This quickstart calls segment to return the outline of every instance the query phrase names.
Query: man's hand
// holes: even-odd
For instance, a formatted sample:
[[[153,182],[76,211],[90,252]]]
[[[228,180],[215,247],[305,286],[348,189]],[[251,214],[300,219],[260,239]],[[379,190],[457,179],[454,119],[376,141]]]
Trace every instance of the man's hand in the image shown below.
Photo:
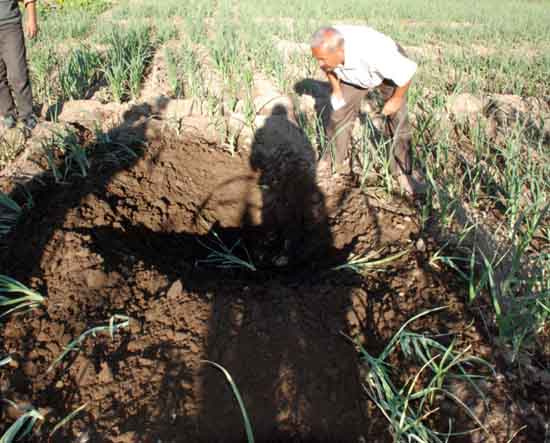
[[[333,72],[326,72],[327,77],[329,81],[331,88],[331,95],[330,99],[331,105],[334,111],[336,111],[344,106],[345,102],[342,91],[340,81],[337,77]]]
[[[339,111],[337,110],[341,109],[346,103],[340,91],[340,95],[332,94],[330,98],[331,105],[334,111]]]
[[[26,31],[28,38],[33,39],[37,36],[38,32],[38,27],[36,21],[30,20],[29,19],[26,23]]]
[[[405,99],[402,97],[397,97],[394,95],[386,102],[382,110],[382,114],[385,116],[389,116],[395,114],[401,107],[402,106]]]
[[[410,79],[405,85],[396,87],[394,92],[392,96],[385,104],[383,108],[382,112],[384,116],[389,116],[394,114],[397,112],[407,99],[407,92],[409,87],[411,83]]]
[[[35,2],[30,2],[26,4],[27,17],[26,15],[26,31],[28,38],[33,39],[37,36],[38,32],[36,6]]]

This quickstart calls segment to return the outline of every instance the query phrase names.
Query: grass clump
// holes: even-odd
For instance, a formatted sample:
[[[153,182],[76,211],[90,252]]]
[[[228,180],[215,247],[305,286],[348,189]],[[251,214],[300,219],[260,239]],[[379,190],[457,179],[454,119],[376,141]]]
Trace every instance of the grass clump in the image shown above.
[[[106,58],[105,77],[112,96],[115,101],[120,102],[128,98],[136,99],[139,95],[141,84],[143,80],[143,75],[152,57],[153,44],[149,26],[143,25],[137,25],[131,28],[125,29],[118,27],[113,27],[107,35],[107,43],[109,47]]]
[[[230,248],[225,244],[216,232],[214,232],[214,241],[212,246],[211,246],[199,241],[200,244],[210,251],[210,252],[206,259],[197,260],[197,264],[201,264],[201,263],[224,269],[232,269],[239,268],[251,271],[256,271],[257,269],[252,260],[246,247],[242,245],[240,239],[235,242]],[[243,259],[236,255],[236,251],[239,245],[246,255],[246,259]]]
[[[90,50],[86,48],[78,48],[71,51],[62,67],[60,71],[59,78],[62,95],[65,99],[82,99],[87,98],[93,85],[99,80],[101,71],[102,61],[99,53]]]
[[[22,441],[32,430],[37,421],[43,421],[44,417],[34,408],[29,408],[23,412],[23,413],[7,430],[0,439],[0,443],[12,443],[16,441]],[[9,400],[3,399],[3,401],[9,404],[16,409],[20,409],[17,404]]]
[[[23,208],[15,201],[10,197],[2,192],[0,192],[0,238],[6,235],[14,228],[23,212]]]
[[[0,315],[0,318],[8,315],[16,311],[29,310],[45,303],[45,299],[42,295],[26,286],[14,279],[5,275],[0,274],[0,308],[8,308],[8,310]]]
[[[91,166],[88,150],[82,146],[75,132],[69,132],[65,135],[58,132],[54,132],[51,139],[43,141],[41,145],[44,156],[56,183],[66,183],[69,178],[75,176],[83,178],[87,177]]]
[[[463,435],[481,429],[486,431],[483,425],[468,406],[454,394],[449,386],[450,380],[460,380],[467,383],[483,399],[483,394],[477,383],[482,376],[470,373],[474,366],[484,366],[492,372],[492,367],[484,360],[469,355],[470,347],[458,352],[454,342],[447,346],[428,336],[408,331],[407,327],[416,320],[445,308],[435,308],[421,313],[408,320],[393,337],[378,357],[371,356],[362,346],[358,345],[361,357],[367,371],[363,386],[366,393],[388,421],[390,432],[394,442],[411,442],[444,443],[452,436]],[[435,431],[429,419],[439,408],[437,404],[445,400],[452,401],[464,410],[479,427],[470,431],[454,432],[451,418],[447,430],[443,432]],[[390,356],[398,354],[400,363],[403,359],[419,366],[419,370],[400,387],[392,381],[396,372],[389,361]]]

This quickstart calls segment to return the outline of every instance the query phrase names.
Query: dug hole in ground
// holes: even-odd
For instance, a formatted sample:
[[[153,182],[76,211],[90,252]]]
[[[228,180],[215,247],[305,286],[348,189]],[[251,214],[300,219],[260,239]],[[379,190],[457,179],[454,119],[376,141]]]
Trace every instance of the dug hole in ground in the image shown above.
[[[386,419],[367,400],[362,387],[367,375],[348,336],[362,344],[373,355],[377,355],[405,321],[423,310],[448,305],[446,313],[424,318],[413,325],[421,332],[444,333],[476,345],[480,354],[491,354],[468,316],[456,275],[434,270],[426,262],[437,245],[427,236],[420,241],[420,217],[414,205],[398,196],[369,197],[343,176],[319,185],[315,173],[315,153],[308,140],[284,111],[270,114],[255,132],[249,147],[228,154],[200,117],[183,118],[176,130],[165,121],[152,119],[143,105],[128,109],[119,125],[109,131],[106,144],[100,144],[89,129],[75,124],[78,141],[91,152],[91,166],[86,178],[71,176],[70,182],[56,183],[49,172],[36,176],[24,186],[32,192],[34,205],[8,239],[1,258],[3,272],[38,289],[48,299],[45,308],[7,319],[2,340],[17,362],[3,374],[2,395],[34,405],[55,423],[84,403],[87,409],[54,436],[53,441],[157,442],[182,441],[242,441],[245,437],[241,413],[225,378],[203,360],[218,362],[230,372],[242,395],[258,441],[370,441],[389,441]],[[47,370],[69,342],[92,326],[105,323],[115,313],[131,317],[131,329],[90,339],[51,371]],[[354,255],[372,254],[373,259],[400,256],[365,275],[336,269]],[[123,143],[137,154],[125,162],[112,161],[111,155]],[[3,182],[3,189],[15,197],[22,189],[12,180]],[[241,261],[235,269],[217,252],[229,251]],[[32,439],[47,442],[47,434],[38,431]],[[446,424],[446,412],[432,424]],[[479,403],[469,394],[472,408]],[[495,399],[503,395],[493,387]]]

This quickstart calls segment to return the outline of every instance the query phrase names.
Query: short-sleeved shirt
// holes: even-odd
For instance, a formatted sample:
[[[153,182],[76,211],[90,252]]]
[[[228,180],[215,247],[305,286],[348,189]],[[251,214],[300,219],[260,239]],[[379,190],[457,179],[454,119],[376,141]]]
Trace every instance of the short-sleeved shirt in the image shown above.
[[[21,14],[17,0],[0,0],[0,26],[7,24],[12,24],[21,22]],[[35,0],[24,0],[24,4],[32,3]]]
[[[344,41],[344,64],[335,68],[334,72],[340,80],[364,88],[373,88],[381,84],[385,78],[391,80],[398,86],[403,86],[412,78],[417,69],[417,64],[405,56],[400,52],[396,43],[389,37],[367,26],[351,25],[338,25],[333,27],[343,35]]]

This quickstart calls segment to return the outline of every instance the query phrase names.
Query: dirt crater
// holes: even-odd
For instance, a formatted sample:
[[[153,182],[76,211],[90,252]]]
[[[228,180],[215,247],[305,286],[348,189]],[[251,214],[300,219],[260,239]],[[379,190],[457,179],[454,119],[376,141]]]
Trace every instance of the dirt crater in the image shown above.
[[[231,392],[219,373],[203,364],[203,360],[214,360],[228,369],[239,386],[259,441],[357,441],[364,435],[385,435],[386,422],[365,400],[361,386],[363,376],[357,355],[342,334],[357,338],[375,354],[405,320],[421,310],[444,304],[451,306],[448,316],[426,320],[421,327],[431,331],[445,330],[461,336],[467,328],[469,343],[477,333],[466,326],[465,309],[451,276],[432,273],[426,263],[432,243],[427,239],[423,251],[414,249],[420,230],[414,207],[397,197],[381,202],[365,196],[347,177],[336,177],[329,183],[319,184],[315,175],[313,151],[304,139],[286,136],[293,124],[280,127],[280,114],[254,137],[251,149],[232,154],[191,137],[155,130],[132,163],[109,168],[99,162],[86,179],[74,179],[71,184],[57,185],[45,178],[33,190],[35,205],[18,226],[1,254],[3,272],[39,289],[47,298],[46,308],[7,320],[2,347],[20,363],[2,373],[2,395],[40,407],[54,423],[85,402],[88,408],[53,439],[59,441],[88,436],[92,441],[121,442],[179,441],[183,436],[193,441],[241,441],[244,437],[243,423]],[[54,372],[46,370],[68,342],[92,326],[105,323],[115,313],[132,317],[131,328],[112,339],[102,335],[87,341],[79,352],[70,355]],[[375,253],[382,256],[405,250],[410,252],[369,276],[330,270],[352,254]],[[228,269],[208,263],[212,249],[219,248],[218,238],[228,247],[240,242],[234,254],[254,264],[255,269]],[[32,438],[47,442],[46,426]]]

